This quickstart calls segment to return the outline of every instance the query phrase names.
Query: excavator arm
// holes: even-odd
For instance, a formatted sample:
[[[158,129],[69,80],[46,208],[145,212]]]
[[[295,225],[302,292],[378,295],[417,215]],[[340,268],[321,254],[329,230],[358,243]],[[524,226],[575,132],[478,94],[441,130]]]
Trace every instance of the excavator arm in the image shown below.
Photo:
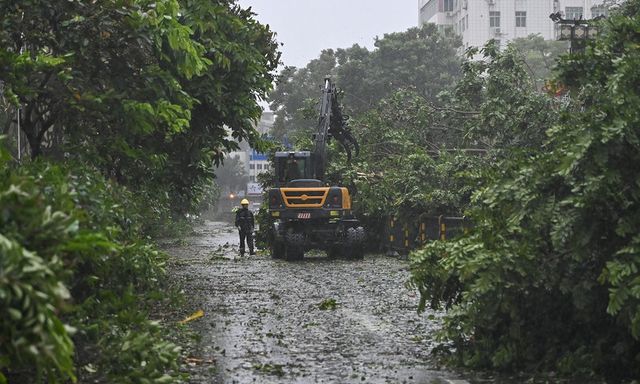
[[[349,162],[352,157],[352,148],[358,156],[359,148],[356,140],[351,133],[347,126],[348,117],[342,114],[342,111],[337,99],[337,93],[336,88],[329,78],[325,78],[323,87],[317,131],[314,137],[315,174],[315,178],[323,181],[327,162],[327,154],[326,147],[330,137],[336,138],[345,149]]]

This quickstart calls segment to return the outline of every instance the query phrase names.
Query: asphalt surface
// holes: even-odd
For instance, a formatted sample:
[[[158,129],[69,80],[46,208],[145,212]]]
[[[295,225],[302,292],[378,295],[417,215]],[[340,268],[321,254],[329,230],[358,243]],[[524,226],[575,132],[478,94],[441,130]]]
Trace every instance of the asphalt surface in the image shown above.
[[[166,251],[171,255],[170,276],[183,286],[189,311],[202,310],[205,315],[188,323],[200,337],[189,353],[191,383],[466,383],[459,374],[438,369],[430,356],[441,313],[433,312],[417,313],[418,294],[405,286],[409,276],[407,261],[383,255],[365,255],[364,260],[330,259],[318,251],[298,263],[272,259],[267,251],[259,251],[257,256],[239,256],[235,228],[225,223],[208,221],[196,229],[192,236],[167,246]]]

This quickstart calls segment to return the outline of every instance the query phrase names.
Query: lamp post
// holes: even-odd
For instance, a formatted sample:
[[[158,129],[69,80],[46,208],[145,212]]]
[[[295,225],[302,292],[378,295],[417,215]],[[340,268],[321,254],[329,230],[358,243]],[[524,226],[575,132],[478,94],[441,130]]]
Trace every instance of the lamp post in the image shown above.
[[[598,34],[599,30],[597,25],[590,22],[596,21],[602,18],[601,16],[590,20],[583,20],[582,18],[575,20],[567,20],[562,18],[560,12],[550,14],[549,18],[559,26],[558,40],[570,41],[570,53],[583,52],[585,48],[587,39],[594,39]]]

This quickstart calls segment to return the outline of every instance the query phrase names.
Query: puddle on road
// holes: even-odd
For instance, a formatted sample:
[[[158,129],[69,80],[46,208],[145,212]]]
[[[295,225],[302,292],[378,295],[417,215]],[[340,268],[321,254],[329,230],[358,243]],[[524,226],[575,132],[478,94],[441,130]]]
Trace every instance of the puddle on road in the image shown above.
[[[239,258],[236,231],[227,223],[207,222],[179,244],[166,245],[165,249],[172,257],[171,275],[182,282],[191,308],[204,310],[206,316],[190,324],[202,336],[197,348],[198,358],[216,360],[216,368],[193,366],[191,383],[326,383],[330,382],[403,383],[445,383],[462,378],[454,373],[438,370],[430,360],[434,331],[438,326],[439,313],[416,314],[417,295],[404,286],[409,276],[405,261],[380,255],[368,255],[362,260],[331,260],[319,254],[299,262],[274,260],[266,253]],[[331,304],[320,308],[323,301]]]

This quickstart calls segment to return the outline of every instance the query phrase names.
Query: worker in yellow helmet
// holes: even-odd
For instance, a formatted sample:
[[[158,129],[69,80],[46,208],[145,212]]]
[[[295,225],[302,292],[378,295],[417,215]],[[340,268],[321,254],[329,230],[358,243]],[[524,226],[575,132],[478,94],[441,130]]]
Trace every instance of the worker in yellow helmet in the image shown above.
[[[246,199],[241,200],[241,208],[236,212],[235,225],[239,229],[240,247],[240,255],[244,257],[245,249],[245,238],[249,249],[250,255],[255,255],[253,241],[254,219],[253,213],[248,208],[250,202]]]

